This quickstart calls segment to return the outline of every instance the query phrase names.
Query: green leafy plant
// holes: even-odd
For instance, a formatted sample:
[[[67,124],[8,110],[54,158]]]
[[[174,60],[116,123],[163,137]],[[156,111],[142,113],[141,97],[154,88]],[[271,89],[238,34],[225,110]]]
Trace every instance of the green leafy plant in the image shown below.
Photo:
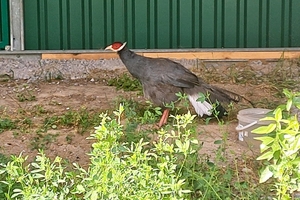
[[[191,143],[196,141],[186,139],[189,137],[176,135],[175,132],[168,134],[163,131],[160,132],[158,142],[154,144],[156,146],[150,149],[145,148],[149,143],[142,140],[136,143],[127,144],[125,143],[119,144],[118,140],[124,134],[120,122],[121,114],[123,109],[121,105],[119,112],[115,112],[117,119],[111,120],[107,114],[101,115],[102,119],[100,126],[96,128],[96,132],[92,135],[91,139],[97,139],[97,142],[93,144],[93,150],[91,153],[91,169],[88,171],[82,171],[83,175],[87,177],[83,179],[82,184],[77,186],[80,194],[85,194],[84,199],[183,199],[185,195],[192,191],[184,189],[185,180],[181,178],[181,171],[177,172],[178,165],[176,163],[178,158],[174,154],[179,153],[183,154],[183,160],[188,154],[197,153],[191,149]],[[189,123],[192,117],[186,117],[187,121],[179,121],[177,125],[179,130],[184,123]],[[167,142],[170,138],[175,139],[175,145]],[[185,138],[184,142],[179,138]]]
[[[31,86],[27,84],[23,84],[21,85],[20,85],[16,91],[16,97],[19,102],[31,101],[35,101],[36,100],[36,96],[33,94],[35,93],[34,89],[30,87]]]
[[[139,118],[140,120],[143,124],[148,123],[153,123],[157,122],[157,121],[162,114],[161,108],[159,107],[154,107],[152,103],[150,101],[146,101],[147,105],[144,109],[143,116]]]
[[[16,96],[18,100],[18,101],[22,102],[27,101],[35,101],[36,99],[35,95],[32,94],[32,92],[28,92],[26,93],[20,93],[16,95]]]
[[[208,124],[211,119],[214,118],[218,121],[219,125],[223,125],[225,121],[220,118],[224,116],[220,116],[220,113],[219,108],[222,106],[218,100],[217,99],[214,103],[210,98],[210,94],[209,93],[203,94],[205,93],[199,93],[199,96],[197,100],[198,101],[202,103],[205,101],[207,101],[211,106],[212,104],[212,109],[210,110],[211,114],[211,116],[207,117],[206,120],[206,124]],[[227,112],[226,112],[222,115],[228,116],[230,112],[233,108],[233,106],[232,102],[228,104],[226,108]]]
[[[82,134],[88,130],[90,128],[91,128],[97,124],[98,116],[99,115],[98,113],[96,114],[90,113],[86,108],[82,108],[78,111],[70,110],[62,115],[63,116],[59,116],[58,121],[59,124],[65,126],[74,126],[78,128],[78,133]]]
[[[74,173],[70,172],[65,172],[64,169],[65,169],[62,165],[62,158],[56,157],[53,162],[48,158],[47,158],[43,152],[40,152],[38,156],[36,156],[36,160],[29,165],[24,167],[24,164],[28,157],[22,157],[22,153],[18,156],[12,156],[11,161],[4,165],[1,163],[2,167],[0,170],[0,174],[1,176],[5,175],[5,179],[1,181],[1,186],[6,186],[4,194],[6,199],[23,199],[27,200],[32,199],[32,200],[39,199],[76,199],[76,195],[71,192],[76,185],[76,178]]]
[[[262,154],[256,159],[261,160],[267,160],[269,162],[262,172],[260,178],[260,183],[263,183],[273,177],[275,179],[274,186],[278,199],[291,199],[291,194],[295,191],[300,191],[300,160],[299,156],[300,148],[300,141],[299,122],[296,114],[291,113],[292,108],[300,109],[300,93],[294,93],[285,89],[283,92],[288,99],[286,104],[278,106],[273,112],[272,116],[268,116],[260,120],[265,120],[270,121],[270,124],[266,126],[262,126],[252,131],[254,133],[261,134],[261,137],[254,138],[261,141],[260,149]]]
[[[91,154],[91,163],[89,169],[86,170],[75,164],[75,172],[67,172],[61,164],[61,158],[57,157],[52,163],[42,152],[36,157],[36,161],[27,166],[24,166],[27,157],[17,156],[13,156],[11,161],[6,164],[1,164],[0,175],[6,177],[0,182],[6,186],[6,190],[4,194],[7,199],[76,199],[80,198],[87,199],[183,199],[188,196],[191,192],[186,186],[185,179],[182,178],[183,169],[186,164],[188,156],[197,154],[196,148],[198,141],[190,138],[190,131],[186,129],[195,116],[193,116],[189,113],[182,116],[173,116],[176,121],[176,129],[170,133],[161,130],[158,135],[158,140],[152,148],[147,147],[149,143],[142,140],[135,143],[120,143],[119,140],[124,133],[121,123],[121,116],[124,109],[121,104],[119,111],[114,112],[116,118],[112,119],[106,114],[101,114],[101,123],[96,129],[95,133],[91,135],[91,139],[95,140]]]
[[[79,134],[82,134],[89,130],[93,130],[93,128],[97,123],[98,118],[99,114],[97,113],[93,113],[89,112],[86,108],[81,108],[81,109],[77,111],[73,110],[70,110],[59,116],[50,116],[45,118],[43,126],[37,131],[40,132],[46,132],[50,129],[56,129],[60,126],[76,127]]]
[[[57,134],[47,134],[37,133],[35,137],[33,137],[30,143],[30,145],[33,151],[35,148],[36,150],[45,149],[48,144],[50,144],[50,143],[55,141],[57,136],[59,135]]]
[[[108,85],[110,86],[114,86],[118,89],[123,89],[125,91],[142,91],[142,87],[140,82],[136,79],[135,79],[131,76],[126,73],[123,73],[123,74],[115,78],[108,80]]]
[[[169,103],[166,103],[164,106],[167,108],[171,109],[173,111],[175,110],[177,114],[178,112],[181,108],[181,106],[187,110],[184,111],[188,111],[189,109],[189,105],[190,105],[189,103],[188,96],[184,93],[179,92],[175,94],[178,98],[178,100],[177,100],[173,102],[173,101]]]
[[[2,118],[4,119],[0,119],[0,132],[1,134],[4,130],[8,130],[13,129],[17,126],[16,125],[12,120],[7,118]]]

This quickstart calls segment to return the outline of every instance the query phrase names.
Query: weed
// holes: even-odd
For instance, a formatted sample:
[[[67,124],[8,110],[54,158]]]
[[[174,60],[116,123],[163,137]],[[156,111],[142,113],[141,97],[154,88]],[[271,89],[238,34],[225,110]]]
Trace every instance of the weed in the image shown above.
[[[167,103],[164,105],[165,107],[171,109],[169,110],[175,111],[176,114],[180,112],[178,111],[183,108],[186,109],[183,111],[189,111],[189,105],[190,105],[189,103],[188,96],[184,93],[179,92],[175,94],[178,98],[179,99],[174,102]]]
[[[5,118],[1,119],[0,120],[0,133],[1,133],[6,130],[10,130],[16,128],[16,126],[15,121],[14,123],[11,119]]]
[[[124,110],[123,114],[125,118],[129,121],[136,121],[137,117],[138,117],[142,115],[142,113],[141,108],[142,110],[142,105],[138,102],[132,99],[127,99],[123,97],[118,97],[118,99],[116,101],[116,106],[120,106],[118,105],[122,104],[124,108]]]
[[[0,163],[5,164],[9,162],[10,160],[10,158],[0,153]]]
[[[78,134],[82,134],[91,129],[95,126],[98,119],[99,114],[90,112],[87,109],[83,108],[78,111],[70,110],[61,115],[55,116],[50,116],[45,118],[43,125],[38,131],[39,132],[46,132],[50,129],[56,129],[61,126],[73,127],[77,128]]]
[[[146,107],[144,107],[143,112],[142,110],[143,114],[142,116],[138,118],[141,123],[144,124],[150,123],[151,124],[157,122],[159,118],[162,114],[161,109],[160,107],[154,107],[152,103],[150,101],[146,101]]]
[[[46,146],[50,143],[51,143],[56,140],[56,137],[60,134],[46,134],[36,133],[38,134],[34,137],[33,138],[30,144],[33,151],[34,149],[38,150],[41,149],[45,149]]]
[[[36,97],[34,95],[33,96],[31,92],[26,92],[28,93],[20,93],[16,95],[17,98],[19,102],[30,101],[35,101],[36,99]]]
[[[131,142],[137,142],[142,138],[144,138],[146,142],[147,141],[149,140],[148,134],[153,130],[137,130],[137,127],[142,124],[151,123],[149,124],[156,122],[158,118],[160,108],[155,107],[154,108],[152,103],[148,101],[147,100],[146,105],[143,105],[138,102],[131,99],[129,99],[119,98],[117,101],[118,105],[122,105],[124,109],[122,116],[125,120],[125,124],[124,131],[127,133],[123,136],[122,140],[124,141]]]
[[[16,131],[13,131],[13,136],[15,137],[19,136],[20,133]]]
[[[71,144],[73,140],[73,136],[71,135],[67,135],[66,138],[67,143],[70,144]]]
[[[32,90],[29,85],[25,84],[24,84],[18,88],[16,92],[16,96],[19,102],[30,101],[35,101],[36,99],[35,95],[34,95]]]
[[[299,69],[296,69],[298,68],[294,66],[294,63],[288,60],[287,60],[282,59],[277,62],[276,66],[267,76],[267,78],[269,81],[277,91],[278,93],[276,94],[282,95],[281,91],[284,89],[294,89],[294,87],[298,84],[297,77],[299,77]]]
[[[68,111],[61,116],[57,117],[60,119],[58,119],[58,123],[59,123],[64,126],[73,126],[77,124],[78,124],[78,113],[75,111],[70,110]]]
[[[59,119],[58,116],[53,116],[49,117],[46,117],[44,120],[43,126],[37,131],[40,132],[47,132],[49,128],[50,129],[54,129],[58,126],[57,125]]]
[[[142,91],[142,87],[140,82],[136,79],[135,79],[127,73],[123,73],[123,74],[115,78],[108,80],[108,85],[110,86],[114,86],[118,89],[123,89],[125,91]]]
[[[35,105],[33,109],[35,112],[35,113],[39,115],[47,113],[47,112],[42,105]]]
[[[28,128],[30,128],[32,125],[32,120],[30,118],[26,117],[22,122],[22,124],[26,126]]]
[[[83,108],[78,111],[69,110],[69,111],[58,117],[58,124],[62,125],[63,126],[74,126],[78,128],[78,133],[82,134],[88,130],[89,129],[95,126],[98,119],[98,114],[89,113],[89,112],[87,109]]]

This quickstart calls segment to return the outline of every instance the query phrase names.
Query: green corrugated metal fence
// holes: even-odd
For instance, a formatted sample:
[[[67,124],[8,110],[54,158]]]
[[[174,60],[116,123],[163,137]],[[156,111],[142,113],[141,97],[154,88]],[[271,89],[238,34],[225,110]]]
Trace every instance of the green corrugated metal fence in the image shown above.
[[[4,49],[5,46],[9,44],[9,23],[8,16],[9,18],[8,11],[8,0],[0,0],[0,34],[0,49]]]
[[[114,41],[127,41],[130,48],[224,48],[239,47],[244,48],[259,47],[300,47],[300,0],[295,0],[24,0],[25,26],[25,49],[99,49]]]

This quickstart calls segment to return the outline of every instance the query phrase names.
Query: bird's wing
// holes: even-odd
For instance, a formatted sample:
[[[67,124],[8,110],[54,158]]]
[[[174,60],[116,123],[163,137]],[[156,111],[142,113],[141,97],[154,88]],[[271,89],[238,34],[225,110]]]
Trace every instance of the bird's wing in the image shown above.
[[[155,63],[152,63],[153,68],[152,71],[155,71],[156,81],[159,82],[169,85],[171,85],[182,88],[191,88],[198,84],[198,77],[189,70],[180,64],[175,62],[171,60],[162,58],[163,59],[155,59],[151,60]]]
[[[176,101],[178,98],[175,94],[179,92],[183,93],[183,91],[181,88],[170,85],[168,85],[161,83],[156,83],[144,82],[143,85],[143,92],[145,97],[152,100],[153,103],[158,106],[164,106],[165,103],[168,103]]]

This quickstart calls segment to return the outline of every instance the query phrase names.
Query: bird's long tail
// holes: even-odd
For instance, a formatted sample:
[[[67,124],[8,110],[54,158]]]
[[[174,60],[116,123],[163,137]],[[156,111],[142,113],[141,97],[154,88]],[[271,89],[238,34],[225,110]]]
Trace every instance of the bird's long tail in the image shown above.
[[[196,113],[200,116],[206,115],[211,116],[214,109],[218,111],[218,115],[221,116],[226,115],[227,112],[225,108],[223,107],[224,103],[227,104],[234,102],[236,103],[240,101],[245,98],[233,92],[214,86],[203,83],[201,86],[196,86],[193,88],[187,88],[183,90],[187,94],[190,101],[195,109]],[[250,102],[250,101],[246,99],[252,106],[254,105]]]

